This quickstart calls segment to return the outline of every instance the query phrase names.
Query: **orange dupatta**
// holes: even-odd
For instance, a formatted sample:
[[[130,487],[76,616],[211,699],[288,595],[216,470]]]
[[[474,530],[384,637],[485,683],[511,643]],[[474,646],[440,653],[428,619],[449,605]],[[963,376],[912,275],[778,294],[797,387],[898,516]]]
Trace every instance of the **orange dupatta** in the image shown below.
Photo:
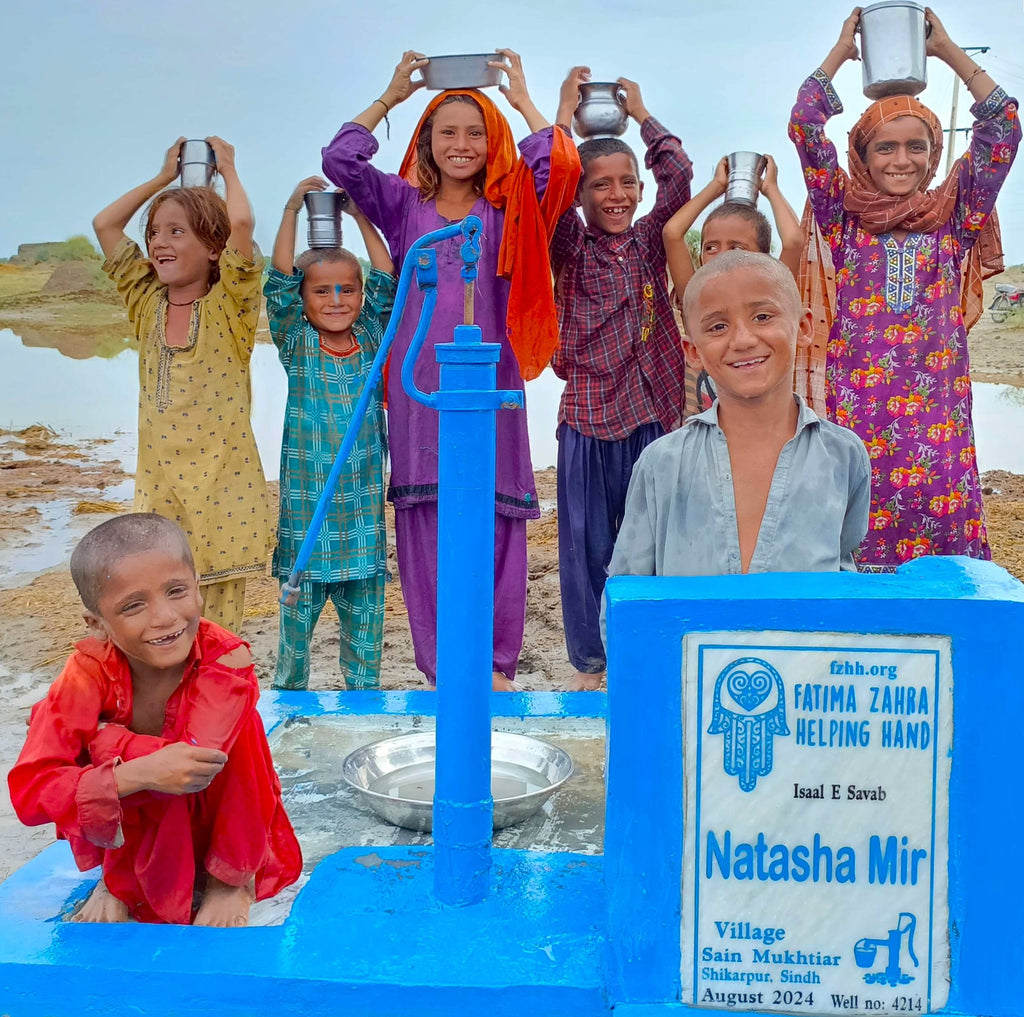
[[[943,149],[943,130],[936,115],[914,97],[899,94],[876,101],[861,116],[849,134],[849,174],[843,174],[845,186],[844,209],[857,215],[863,231],[875,235],[898,227],[920,233],[934,232],[953,215],[959,188],[959,163],[937,188],[903,197],[882,194],[875,186],[860,153],[878,127],[904,116],[914,116],[927,124],[932,140],[928,170],[922,186],[926,186],[936,173]],[[830,249],[819,231],[808,200],[802,219],[805,241],[798,282],[802,298],[814,315],[814,335],[810,349],[798,352],[796,368],[796,389],[820,415],[825,413],[824,375],[827,355],[827,343],[836,308],[835,274]],[[983,280],[1003,271],[1001,235],[994,208],[961,266],[961,307],[966,331],[970,331],[983,312]]]
[[[498,259],[498,275],[511,281],[506,322],[508,339],[516,356],[522,378],[528,381],[538,376],[548,364],[559,339],[548,248],[558,219],[574,202],[581,169],[578,153],[565,133],[554,127],[548,185],[542,199],[537,198],[533,173],[517,153],[510,125],[492,101],[480,91],[469,89],[445,90],[433,98],[419,120],[398,174],[410,184],[419,187],[417,141],[427,120],[448,96],[467,95],[481,108],[487,133],[487,165],[483,196],[494,207],[504,211],[504,227]]]

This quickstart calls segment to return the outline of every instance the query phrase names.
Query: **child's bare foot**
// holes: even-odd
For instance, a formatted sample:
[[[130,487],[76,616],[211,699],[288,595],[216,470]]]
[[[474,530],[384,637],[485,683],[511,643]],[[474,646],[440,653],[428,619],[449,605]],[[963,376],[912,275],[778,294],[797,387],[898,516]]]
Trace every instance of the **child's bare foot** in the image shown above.
[[[199,926],[229,928],[246,926],[248,922],[250,907],[254,899],[254,880],[250,880],[239,888],[222,882],[211,875],[207,875],[206,889],[203,894],[202,902],[193,924]]]
[[[513,681],[504,674],[500,672],[492,672],[492,691],[516,691],[516,687]]]
[[[104,923],[117,923],[129,921],[129,911],[127,906],[121,901],[112,895],[101,877],[89,898],[75,914],[71,916],[70,921],[77,922]]]
[[[575,675],[568,685],[568,691],[596,691],[601,689],[604,676],[604,672],[595,674],[577,671]]]

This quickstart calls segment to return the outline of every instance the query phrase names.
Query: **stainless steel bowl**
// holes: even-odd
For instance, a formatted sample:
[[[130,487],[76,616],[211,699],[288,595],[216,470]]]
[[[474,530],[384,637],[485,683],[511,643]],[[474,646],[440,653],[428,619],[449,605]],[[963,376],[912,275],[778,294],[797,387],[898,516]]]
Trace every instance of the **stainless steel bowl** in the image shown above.
[[[580,85],[580,102],[575,111],[573,119],[573,128],[580,137],[586,139],[619,137],[624,133],[628,125],[628,117],[624,103],[624,94],[618,82],[588,82]]]
[[[429,57],[429,63],[420,71],[426,88],[434,90],[440,90],[497,86],[501,83],[501,69],[487,66],[489,61],[502,60],[502,55],[493,52],[481,54],[447,55]]]
[[[728,157],[728,183],[725,198],[726,203],[736,203],[754,206],[760,193],[760,182],[767,165],[766,157],[760,153],[744,151],[732,152]]]
[[[862,9],[859,22],[863,76],[863,91],[866,97],[874,100],[897,94],[917,95],[927,86],[926,51],[926,21],[924,7],[909,0],[884,0]]]
[[[382,818],[396,825],[420,832],[431,831],[434,788],[435,736],[433,732],[418,732],[392,737],[363,746],[348,755],[342,765],[342,776]],[[493,825],[498,830],[522,821],[536,812],[573,772],[572,759],[563,749],[542,740],[514,733],[492,732],[491,784],[494,801]]]
[[[320,192],[312,191],[306,193],[303,198],[307,214],[307,236],[309,249],[340,249],[342,245],[342,228],[341,223],[342,211],[348,204],[348,195],[342,191],[328,191]]]
[[[182,145],[179,154],[179,178],[181,187],[189,187],[212,186],[216,171],[216,161],[212,147],[204,140],[186,140]]]

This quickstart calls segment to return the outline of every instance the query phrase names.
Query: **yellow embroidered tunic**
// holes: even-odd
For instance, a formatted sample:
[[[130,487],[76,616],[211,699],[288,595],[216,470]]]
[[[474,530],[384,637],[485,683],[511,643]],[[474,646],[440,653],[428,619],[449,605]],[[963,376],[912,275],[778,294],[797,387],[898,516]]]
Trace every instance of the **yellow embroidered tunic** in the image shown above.
[[[166,345],[167,289],[159,281],[149,260],[135,243],[125,237],[104,266],[124,301],[139,344],[140,371],[138,456],[134,511],[152,511],[177,521],[187,533],[202,583],[215,583],[265,569],[270,533],[266,484],[250,422],[251,390],[249,369],[259,311],[263,260],[257,248],[251,260],[227,248],[219,259],[220,279],[192,308],[187,345],[179,350]]]

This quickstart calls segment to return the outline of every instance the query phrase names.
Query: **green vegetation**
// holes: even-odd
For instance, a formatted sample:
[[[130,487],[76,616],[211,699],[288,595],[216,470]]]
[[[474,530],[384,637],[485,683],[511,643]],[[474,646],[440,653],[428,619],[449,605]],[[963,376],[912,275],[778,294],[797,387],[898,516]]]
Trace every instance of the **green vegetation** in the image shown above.
[[[61,261],[100,260],[100,254],[86,235],[75,235],[63,242],[53,256],[52,260]]]
[[[694,227],[688,230],[685,236],[685,241],[690,252],[691,258],[695,268],[700,266],[700,256],[701,230]]]

